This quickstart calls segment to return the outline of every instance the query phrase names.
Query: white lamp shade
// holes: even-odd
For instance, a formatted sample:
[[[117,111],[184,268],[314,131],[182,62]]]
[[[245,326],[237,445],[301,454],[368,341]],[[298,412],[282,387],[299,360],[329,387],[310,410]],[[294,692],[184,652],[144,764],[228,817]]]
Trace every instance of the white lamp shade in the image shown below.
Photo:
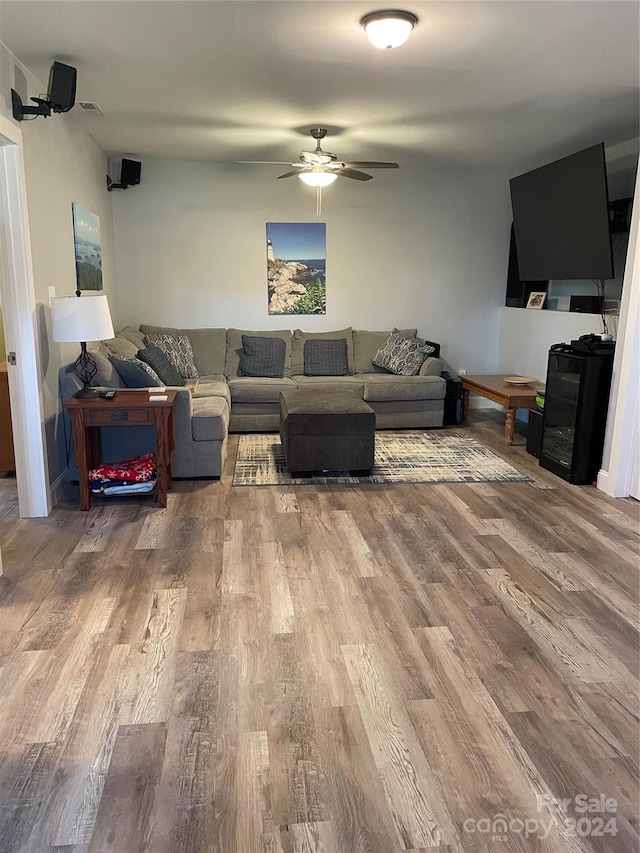
[[[397,11],[374,13],[364,17],[361,22],[372,45],[381,49],[388,49],[398,47],[405,43],[417,22],[417,18],[410,13]]]
[[[321,169],[317,171],[313,170],[300,172],[298,175],[299,179],[309,186],[316,187],[323,187],[328,186],[334,182],[337,179],[338,175]]]
[[[51,299],[52,329],[52,339],[57,342],[79,342],[96,341],[115,337],[106,294],[57,297]]]

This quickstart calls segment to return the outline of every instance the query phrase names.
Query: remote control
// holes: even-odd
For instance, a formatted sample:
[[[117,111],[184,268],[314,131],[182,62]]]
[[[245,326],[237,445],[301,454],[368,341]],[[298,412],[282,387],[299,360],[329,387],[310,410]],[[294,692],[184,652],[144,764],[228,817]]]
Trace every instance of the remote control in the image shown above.
[[[107,390],[109,391],[104,391],[100,393],[100,397],[107,400],[110,400],[115,396],[116,392],[115,390]]]

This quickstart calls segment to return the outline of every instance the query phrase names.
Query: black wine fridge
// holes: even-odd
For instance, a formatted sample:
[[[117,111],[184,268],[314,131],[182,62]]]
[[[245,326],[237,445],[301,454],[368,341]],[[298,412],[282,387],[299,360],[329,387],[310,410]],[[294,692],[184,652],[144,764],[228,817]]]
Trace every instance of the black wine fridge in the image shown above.
[[[594,483],[601,465],[614,354],[614,344],[574,341],[570,344],[557,344],[551,347],[548,360],[540,465],[574,485]]]

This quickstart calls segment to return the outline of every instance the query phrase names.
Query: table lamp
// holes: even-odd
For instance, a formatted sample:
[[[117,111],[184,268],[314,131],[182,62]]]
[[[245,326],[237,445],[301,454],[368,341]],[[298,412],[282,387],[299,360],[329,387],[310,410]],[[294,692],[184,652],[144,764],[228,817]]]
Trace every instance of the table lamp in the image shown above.
[[[97,371],[97,365],[91,353],[87,351],[86,342],[114,338],[114,332],[106,294],[83,295],[78,290],[75,296],[54,297],[51,301],[52,329],[52,339],[57,342],[79,342],[81,346],[81,353],[75,363],[75,371],[83,383],[83,388],[73,396],[80,398],[91,398],[99,396],[99,391],[89,385]]]

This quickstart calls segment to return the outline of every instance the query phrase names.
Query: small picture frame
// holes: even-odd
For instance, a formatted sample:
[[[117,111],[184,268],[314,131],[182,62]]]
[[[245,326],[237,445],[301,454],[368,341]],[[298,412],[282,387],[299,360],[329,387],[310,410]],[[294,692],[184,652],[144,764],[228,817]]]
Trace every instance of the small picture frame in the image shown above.
[[[547,292],[531,292],[528,299],[527,303],[526,308],[531,309],[542,309],[546,300]]]

